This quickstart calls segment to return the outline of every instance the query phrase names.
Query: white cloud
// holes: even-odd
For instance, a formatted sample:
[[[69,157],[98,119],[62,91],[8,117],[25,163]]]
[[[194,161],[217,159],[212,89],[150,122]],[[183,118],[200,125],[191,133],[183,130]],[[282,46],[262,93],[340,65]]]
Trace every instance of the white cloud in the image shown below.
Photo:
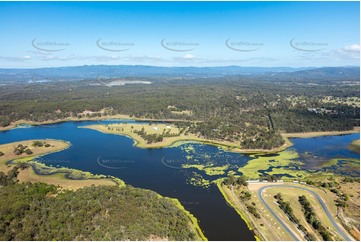
[[[299,55],[294,58],[292,62],[300,63],[297,65],[305,66],[309,63],[322,63],[323,66],[328,66],[337,65],[341,66],[346,65],[358,65],[360,58],[360,44],[352,44],[341,47],[337,49],[326,49],[318,51],[308,52],[299,52]]]
[[[191,54],[187,54],[182,57],[185,59],[194,59],[195,57],[195,56]]]
[[[342,50],[349,52],[360,52],[360,45],[358,44],[351,44],[353,45],[348,45],[343,47]]]
[[[26,61],[30,59],[30,56],[24,56],[18,57],[14,56],[16,57],[12,56],[0,56],[0,60],[7,62],[21,62]]]

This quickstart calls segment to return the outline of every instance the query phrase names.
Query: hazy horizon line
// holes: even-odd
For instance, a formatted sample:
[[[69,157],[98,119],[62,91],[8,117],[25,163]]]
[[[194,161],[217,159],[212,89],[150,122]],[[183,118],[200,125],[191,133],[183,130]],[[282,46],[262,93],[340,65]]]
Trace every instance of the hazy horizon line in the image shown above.
[[[37,69],[58,68],[78,67],[105,66],[114,66],[112,67],[119,66],[142,67],[149,67],[170,68],[222,68],[229,67],[250,68],[280,68],[301,69],[322,68],[350,68],[355,67],[360,68],[360,65],[356,65],[334,66],[302,66],[298,67],[286,66],[251,66],[231,65],[227,65],[221,66],[223,65],[211,66],[170,66],[158,65],[130,64],[109,65],[105,64],[93,64],[89,65],[76,65],[62,66],[40,67],[0,67],[0,69]]]

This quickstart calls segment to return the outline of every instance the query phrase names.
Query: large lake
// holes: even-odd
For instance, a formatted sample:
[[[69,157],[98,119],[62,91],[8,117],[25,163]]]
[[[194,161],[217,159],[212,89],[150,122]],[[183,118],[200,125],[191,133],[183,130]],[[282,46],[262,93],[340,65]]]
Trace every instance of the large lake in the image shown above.
[[[253,232],[248,229],[245,223],[233,209],[228,206],[215,185],[205,188],[201,186],[196,186],[190,182],[194,176],[195,169],[182,169],[181,165],[187,162],[190,155],[200,163],[206,162],[231,162],[232,167],[245,165],[251,158],[247,155],[243,155],[224,151],[214,146],[197,144],[185,144],[178,147],[155,149],[143,149],[133,146],[133,140],[124,136],[105,134],[92,130],[77,127],[79,126],[111,123],[115,121],[87,121],[83,122],[67,122],[56,124],[13,129],[8,131],[0,132],[0,144],[31,139],[59,139],[70,141],[72,145],[69,149],[41,157],[39,161],[52,166],[60,166],[78,169],[96,174],[112,175],[120,178],[130,185],[155,191],[162,195],[179,199],[184,206],[188,210],[198,218],[202,229],[209,240],[254,240]],[[293,149],[300,153],[321,161],[337,157],[360,158],[358,154],[352,152],[347,148],[351,141],[359,138],[359,133],[350,135],[334,136],[299,139],[291,139],[294,144]],[[222,176],[209,176],[201,173],[203,179],[214,180]],[[114,122],[134,122],[117,120]],[[306,161],[305,166],[311,166]],[[360,175],[357,170],[354,175]]]

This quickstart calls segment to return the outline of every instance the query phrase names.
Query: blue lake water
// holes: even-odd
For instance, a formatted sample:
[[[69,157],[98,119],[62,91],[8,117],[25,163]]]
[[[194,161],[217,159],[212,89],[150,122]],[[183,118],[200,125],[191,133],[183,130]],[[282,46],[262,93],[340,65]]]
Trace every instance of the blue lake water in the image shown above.
[[[190,184],[189,180],[195,169],[182,169],[181,165],[187,163],[187,156],[191,155],[193,159],[203,164],[211,163],[219,165],[229,164],[231,169],[245,165],[251,159],[248,155],[226,152],[214,146],[197,144],[188,144],[177,147],[156,149],[143,149],[133,146],[133,140],[124,136],[105,134],[93,130],[78,128],[79,126],[111,123],[115,121],[85,121],[83,122],[69,122],[25,128],[21,128],[0,132],[0,144],[31,139],[61,139],[71,142],[72,146],[66,150],[41,157],[39,161],[51,166],[61,166],[78,169],[96,174],[112,175],[121,179],[130,185],[155,191],[162,195],[179,199],[184,206],[188,210],[198,218],[202,229],[209,240],[254,240],[253,232],[248,229],[245,223],[233,209],[228,206],[215,185],[205,188]],[[294,149],[301,153],[312,154],[312,157],[322,157],[326,159],[337,157],[359,158],[359,154],[350,151],[346,148],[352,140],[359,139],[359,134],[350,134],[352,135],[335,136],[300,139],[292,139]],[[202,174],[204,179],[213,180],[221,176],[209,176]]]

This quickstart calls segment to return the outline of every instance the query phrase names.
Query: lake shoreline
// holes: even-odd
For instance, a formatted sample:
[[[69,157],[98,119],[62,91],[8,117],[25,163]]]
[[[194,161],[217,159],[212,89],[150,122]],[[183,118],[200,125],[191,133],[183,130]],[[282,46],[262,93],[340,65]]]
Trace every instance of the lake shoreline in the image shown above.
[[[75,190],[85,186],[96,185],[114,185],[118,184],[114,179],[102,177],[96,177],[96,175],[90,174],[88,179],[71,179],[66,176],[70,171],[79,171],[74,169],[60,168],[56,168],[36,161],[36,159],[49,154],[60,152],[70,147],[72,143],[62,140],[44,139],[33,140],[26,140],[3,144],[0,145],[0,151],[6,151],[5,155],[0,157],[0,171],[6,173],[18,164],[25,163],[29,165],[29,167],[19,171],[18,178],[19,182],[44,182],[49,184],[58,185],[66,189]],[[14,146],[19,144],[27,145],[33,152],[32,154],[24,154],[17,156],[12,152],[11,152]],[[55,170],[50,174],[39,174],[35,168],[36,165]],[[31,142],[38,141],[52,145],[49,147],[33,147]],[[120,181],[120,185],[125,182]],[[85,173],[79,170],[80,173]]]
[[[352,141],[350,145],[349,144],[348,148],[356,153],[360,154],[360,139]]]
[[[227,194],[225,189],[223,187],[222,182],[223,180],[222,179],[216,181],[216,185],[219,191],[228,204],[232,207],[241,218],[246,224],[249,230],[253,232],[254,234],[254,239],[255,237],[256,241],[260,241],[264,239],[261,237],[262,238],[258,237],[261,236],[255,231],[257,231],[257,227],[252,223],[251,223],[250,219],[246,219],[248,216],[243,209],[238,209],[238,207],[234,205]]]
[[[50,154],[62,151],[69,148],[72,144],[68,141],[51,139],[41,139],[37,140],[26,140],[3,144],[0,144],[0,151],[4,150],[6,153],[2,156],[0,156],[0,172],[7,172],[20,163],[25,163],[29,165],[27,168],[18,170],[19,174],[17,176],[19,182],[43,182],[48,184],[57,185],[65,189],[75,190],[89,186],[116,186],[123,187],[127,185],[121,180],[119,178],[100,175],[94,175],[89,173],[89,177],[82,179],[71,179],[66,176],[67,172],[76,171],[86,174],[89,172],[83,172],[84,171],[68,168],[61,168],[49,166],[40,162],[32,161],[35,159]],[[180,210],[188,217],[191,230],[197,234],[197,240],[208,241],[199,225],[197,218],[187,210],[184,207],[176,198],[165,197],[157,193],[160,198],[168,199]],[[17,156],[11,152],[12,148],[19,144],[24,144],[32,149],[34,153],[28,155],[24,154]],[[44,174],[38,173],[35,166],[47,167],[55,170],[50,174]],[[34,147],[30,144],[35,141],[44,142],[51,145],[50,147]],[[8,161],[14,161],[11,163]]]
[[[91,129],[99,132],[107,134],[111,134],[125,136],[131,138],[134,142],[134,146],[141,148],[159,148],[176,147],[185,143],[199,143],[208,144],[216,146],[223,148],[228,151],[231,151],[235,149],[240,149],[236,145],[231,143],[232,142],[226,143],[222,143],[222,141],[210,140],[197,137],[193,134],[190,134],[186,136],[167,137],[162,140],[164,141],[149,144],[141,137],[137,134],[129,131],[114,130],[114,128],[110,129],[107,128],[107,125],[100,125],[94,124],[96,125],[79,126],[79,128]],[[137,124],[126,124],[127,126],[132,125],[130,126],[134,126]]]
[[[79,126],[79,128],[84,128],[94,130],[102,133],[109,134],[125,136],[131,138],[134,142],[134,146],[141,148],[163,148],[176,147],[185,143],[198,143],[211,145],[219,147],[225,151],[238,153],[245,154],[272,154],[280,152],[285,150],[294,145],[289,138],[297,138],[320,137],[325,136],[340,135],[351,134],[360,132],[360,128],[356,126],[353,130],[347,131],[339,131],[319,132],[299,133],[301,134],[289,133],[282,133],[281,135],[285,142],[282,146],[274,148],[269,150],[261,149],[243,149],[239,146],[229,143],[225,143],[221,141],[215,140],[210,140],[197,137],[194,135],[190,135],[186,137],[182,136],[167,138],[171,140],[148,144],[138,135],[134,133],[117,130],[116,131],[107,129],[105,125],[90,125],[86,126]]]
[[[356,133],[360,132],[360,127],[355,127],[351,130],[345,131],[335,131],[313,132],[295,133],[282,133],[283,136],[289,138],[310,138],[315,137],[328,136],[343,135]]]
[[[39,122],[21,119],[11,123],[10,125],[4,127],[0,127],[0,132],[10,130],[16,128],[20,125],[28,125],[37,126],[50,124],[54,124],[66,122],[97,121],[102,121],[110,119],[127,120],[135,121],[139,121],[166,122],[189,122],[187,121],[196,122],[202,122],[200,121],[195,120],[173,119],[158,119],[144,118],[140,118],[132,117],[128,115],[124,115],[118,114],[120,115],[113,115],[91,118],[93,117],[74,118],[70,118],[72,117],[67,118],[52,120],[43,121]]]
[[[280,133],[285,142],[283,145],[275,148],[266,150],[264,149],[243,149],[240,147],[233,145],[225,144],[221,141],[204,139],[195,137],[183,139],[176,139],[168,144],[161,145],[161,144],[154,143],[150,146],[146,145],[146,146],[141,145],[141,140],[138,140],[137,137],[130,134],[119,134],[114,132],[102,132],[104,133],[122,135],[124,135],[133,139],[136,147],[143,148],[163,148],[179,146],[176,144],[178,143],[197,142],[217,146],[221,148],[226,151],[245,154],[272,154],[280,152],[285,150],[294,144],[288,138],[306,138],[327,136],[342,135],[351,134],[360,132],[360,127],[355,127],[351,130],[341,131],[307,132],[301,133]],[[29,121],[25,120],[19,120],[14,122],[8,126],[4,127],[0,127],[0,132],[10,130],[16,128],[20,125],[31,125],[36,126],[69,122],[96,121],[103,121],[111,119],[126,120],[137,121],[141,121],[148,122],[146,121],[159,122],[187,122],[190,120],[174,119],[159,119],[139,118],[135,118],[128,115],[112,115],[108,116],[89,118],[68,118],[56,120],[52,120],[40,122]],[[200,121],[190,121],[193,122],[202,122]],[[97,131],[101,132],[103,131],[98,130]]]
[[[8,137],[9,136],[9,140],[8,142],[10,143],[12,139],[9,135],[12,133],[17,137],[18,137],[18,135],[24,131],[31,131],[29,132],[23,132],[26,133],[30,133],[28,134],[30,135],[26,136],[28,140],[32,139],[31,134],[32,136],[32,130],[38,130],[42,132],[46,132],[44,133],[46,137],[50,136],[53,138],[58,136],[57,136],[47,135],[47,129],[40,127],[33,127],[27,130],[25,128],[24,130],[18,129],[8,133],[3,133],[4,137]],[[56,127],[54,127],[54,131],[55,130],[59,129],[64,130],[60,128],[69,129],[73,131],[70,133],[75,135],[77,131],[76,130],[80,127],[84,127],[88,124],[89,126],[89,123],[78,123],[80,124],[73,122],[75,123],[65,123],[61,125],[56,125]],[[109,140],[112,140],[112,137],[107,136],[102,134],[99,132],[88,131],[84,130],[80,130],[78,134],[82,134],[80,136],[84,135],[86,137],[90,136],[90,137],[94,135],[95,137],[98,133],[99,140],[101,140],[101,142]],[[162,127],[169,124],[156,124],[148,125],[148,123],[137,123],[141,126],[145,126],[145,128],[154,129],[152,128],[157,127],[162,131],[161,126]],[[339,136],[339,138],[340,138],[347,141],[348,145],[352,140],[356,139],[358,135],[353,135],[351,136],[347,135],[343,137]],[[122,139],[127,145],[125,146],[130,147],[132,146],[132,142],[130,140],[126,139]],[[317,140],[321,140],[323,139],[319,139],[309,138],[312,142],[317,144],[319,141]],[[163,194],[167,197],[174,197],[174,194],[170,195],[162,191],[162,195]],[[112,142],[116,145],[114,145],[114,149],[117,150],[118,144],[117,142]],[[198,217],[198,215],[196,212],[197,218],[198,218],[202,219],[200,221],[204,221],[204,218],[200,217]],[[249,233],[247,228],[245,225],[244,228],[245,232]],[[111,122],[106,122],[103,126],[107,128],[106,125],[109,123],[113,123]],[[229,192],[230,198],[233,199],[233,196],[231,192]],[[147,188],[153,191],[157,191],[157,189],[151,188]],[[250,220],[252,225],[252,214],[248,214],[251,218]],[[58,137],[62,137],[59,139],[67,139],[62,135]],[[290,140],[296,144],[297,146],[297,140]],[[48,158],[44,157],[44,163],[47,164],[46,159]],[[90,122],[90,124],[95,123],[96,126],[98,122]],[[180,141],[176,143],[177,145],[182,143],[182,141]],[[87,168],[80,168],[80,170],[87,170]],[[46,175],[41,178],[42,179],[46,179]],[[250,157],[257,158],[257,156],[256,156],[252,156]],[[183,202],[181,203],[188,200],[179,200]],[[133,124],[129,122],[127,124],[131,125]],[[118,138],[113,136],[114,140]],[[258,236],[262,237],[262,233]],[[160,151],[163,152],[167,152],[164,150]],[[278,159],[276,158],[268,158],[271,159]],[[7,138],[3,140],[6,142]],[[242,222],[242,224],[246,223],[247,222]],[[324,139],[328,140],[328,137]],[[78,143],[74,143],[74,147],[76,144]],[[154,149],[152,152],[156,152]],[[270,165],[275,164],[274,162]],[[208,237],[212,238],[211,235]],[[62,134],[63,133],[61,131],[60,134]],[[140,186],[138,184],[137,187],[139,187]],[[175,125],[170,125],[173,126],[177,126]],[[88,160],[86,159],[81,159],[84,160]],[[141,188],[143,186],[141,185],[140,185]],[[70,163],[70,167],[72,167],[71,165]],[[95,170],[95,174],[97,173]],[[185,205],[188,203],[184,203]],[[235,204],[238,206],[236,202]],[[246,219],[248,220],[247,216]],[[203,228],[203,226],[201,223],[202,227]],[[116,121],[117,120],[113,121],[116,122]],[[173,132],[174,131],[170,132],[173,133]],[[124,150],[127,151],[127,149]],[[172,150],[169,151],[172,152]],[[50,156],[49,159],[51,159]],[[219,198],[222,199],[222,197]],[[244,212],[247,213],[247,211]],[[206,227],[204,227],[204,228],[208,228]],[[207,230],[204,231],[207,232]],[[126,122],[128,121],[123,121]],[[62,158],[57,158],[60,159]],[[239,221],[239,216],[238,219]]]
[[[8,143],[2,144],[0,144],[0,151],[4,152],[4,156],[0,156],[0,171],[6,171],[5,167],[3,166],[7,166],[9,161],[13,160],[24,159],[31,159],[45,155],[62,151],[63,150],[67,149],[71,146],[70,142],[64,141],[65,140],[44,139],[34,140],[36,139],[32,139],[30,140],[25,140]],[[32,150],[33,153],[29,154],[24,153],[20,155],[16,156],[14,153],[10,151],[14,147],[20,144],[24,144],[24,143],[29,146]],[[44,147],[35,147],[31,146],[32,142],[33,142],[36,141],[44,142],[51,145],[51,146],[46,148]],[[55,148],[55,145],[60,146],[60,147]]]

